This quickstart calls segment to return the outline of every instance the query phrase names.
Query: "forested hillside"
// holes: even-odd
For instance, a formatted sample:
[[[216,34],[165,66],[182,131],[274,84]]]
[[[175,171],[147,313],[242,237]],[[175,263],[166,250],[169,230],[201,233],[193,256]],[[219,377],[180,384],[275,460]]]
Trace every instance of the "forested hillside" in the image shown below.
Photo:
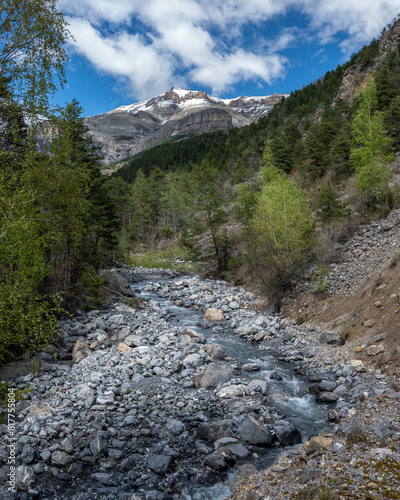
[[[250,277],[278,308],[282,297],[305,267],[312,263],[322,268],[332,258],[337,241],[347,237],[359,222],[388,212],[398,201],[397,186],[391,184],[392,171],[389,167],[399,148],[400,110],[400,87],[399,20],[382,30],[381,38],[364,47],[347,62],[301,89],[294,91],[265,117],[247,127],[208,134],[178,142],[158,145],[125,163],[124,167],[113,174],[115,182],[122,179],[131,185],[124,186],[123,232],[125,244],[130,246],[140,243],[154,248],[159,241],[167,238],[189,250],[193,259],[207,261],[207,269],[217,275],[238,279]],[[346,203],[341,197],[345,193]]]

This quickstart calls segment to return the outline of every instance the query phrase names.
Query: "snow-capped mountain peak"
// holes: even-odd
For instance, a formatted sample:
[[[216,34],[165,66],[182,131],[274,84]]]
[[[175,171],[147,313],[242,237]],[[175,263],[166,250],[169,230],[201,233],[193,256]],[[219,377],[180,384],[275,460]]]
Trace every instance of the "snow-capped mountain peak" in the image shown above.
[[[101,147],[107,163],[132,155],[149,147],[164,139],[174,135],[185,136],[216,130],[245,126],[265,115],[286,95],[274,94],[270,96],[240,97],[229,99],[223,99],[209,95],[205,92],[200,90],[190,90],[179,87],[173,87],[166,92],[147,100],[119,107],[104,114],[86,118],[85,122],[96,141]]]

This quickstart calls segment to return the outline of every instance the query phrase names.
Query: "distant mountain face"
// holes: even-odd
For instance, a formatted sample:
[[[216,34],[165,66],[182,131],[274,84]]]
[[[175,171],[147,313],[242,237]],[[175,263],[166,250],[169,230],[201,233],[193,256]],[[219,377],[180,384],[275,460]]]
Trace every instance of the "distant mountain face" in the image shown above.
[[[141,151],[163,140],[176,135],[184,137],[219,130],[229,129],[247,125],[265,115],[286,95],[277,93],[270,96],[260,97],[240,97],[233,99],[221,99],[210,96],[203,91],[191,91],[174,87],[170,90],[151,99],[130,105],[120,107],[107,113],[86,118],[84,122],[93,136],[96,144],[102,148],[102,153],[105,157],[104,162],[106,164],[125,158]]]

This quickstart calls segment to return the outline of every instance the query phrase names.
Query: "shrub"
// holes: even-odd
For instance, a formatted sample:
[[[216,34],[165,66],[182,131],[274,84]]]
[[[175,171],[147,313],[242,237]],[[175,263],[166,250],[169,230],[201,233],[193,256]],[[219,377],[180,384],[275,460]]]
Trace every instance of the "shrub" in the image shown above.
[[[315,272],[311,274],[310,278],[311,284],[310,291],[320,293],[327,290],[329,282],[327,278],[329,274],[329,268],[325,264],[321,264]]]

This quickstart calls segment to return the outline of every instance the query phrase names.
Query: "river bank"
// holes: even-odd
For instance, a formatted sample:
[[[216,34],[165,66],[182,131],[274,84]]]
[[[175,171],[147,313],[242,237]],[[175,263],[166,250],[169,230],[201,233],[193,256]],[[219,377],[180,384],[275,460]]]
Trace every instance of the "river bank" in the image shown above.
[[[245,497],[246,493],[237,493],[237,498],[264,498],[265,468],[281,454],[267,482],[271,485],[285,478],[286,490],[270,498],[295,498],[296,488],[318,487],[322,472],[320,460],[330,451],[340,463],[345,457],[346,441],[354,432],[351,422],[360,410],[360,399],[370,413],[381,408],[380,397],[392,402],[399,398],[384,376],[353,357],[354,346],[342,345],[342,339],[334,333],[297,325],[279,316],[264,316],[257,308],[257,298],[237,287],[229,287],[225,282],[178,276],[170,271],[134,269],[121,272],[139,294],[153,297],[142,310],[115,301],[107,310],[82,314],[61,323],[62,350],[63,362],[52,363],[47,359],[46,371],[36,376],[29,375],[16,378],[16,388],[29,383],[33,390],[28,399],[16,404],[16,436],[10,436],[7,425],[2,426],[2,442],[0,447],[2,498],[54,498],[58,499],[111,498],[176,500],[200,493],[200,500],[207,498],[205,487],[225,479],[226,472],[248,462],[246,476],[260,470],[250,481],[260,481],[258,497]],[[372,435],[381,440],[384,435],[390,451],[377,451],[377,460],[397,460],[396,440],[399,432],[397,420],[389,418],[377,429],[372,418]],[[8,459],[11,443],[15,450],[15,491],[10,491]],[[298,460],[305,465],[302,474],[290,478]],[[239,344],[235,357],[226,354],[230,344]],[[258,458],[265,448],[271,452],[266,463]],[[195,315],[187,324],[183,310]],[[365,484],[358,472],[356,486]],[[251,355],[243,353],[246,345],[252,348]],[[389,489],[398,485],[390,477]],[[309,441],[312,436],[322,432],[318,439]],[[230,494],[226,486],[219,494]],[[236,483],[231,483],[231,491],[236,492]],[[301,422],[303,417],[309,420],[305,427]]]

